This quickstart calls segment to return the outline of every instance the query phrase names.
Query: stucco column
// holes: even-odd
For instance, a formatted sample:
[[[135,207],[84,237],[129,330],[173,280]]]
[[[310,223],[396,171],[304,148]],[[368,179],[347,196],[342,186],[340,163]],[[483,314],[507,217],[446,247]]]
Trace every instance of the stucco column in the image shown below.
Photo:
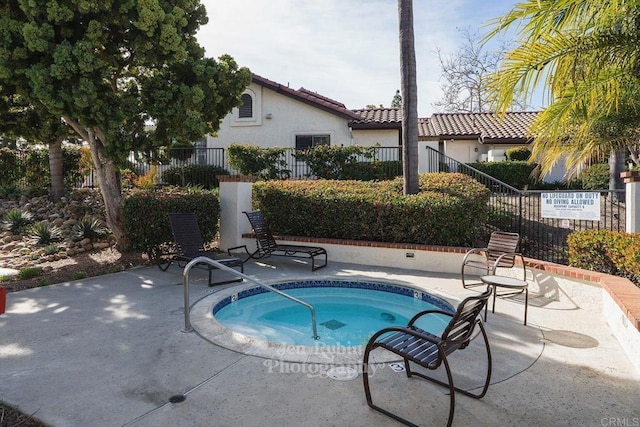
[[[251,228],[249,222],[243,212],[251,210],[252,204],[252,189],[254,178],[250,176],[236,175],[221,175],[217,177],[220,183],[220,237],[219,248],[224,251],[232,247],[238,246],[242,244],[242,234],[251,232]]]
[[[640,233],[640,171],[628,171],[626,172],[622,172],[620,176],[623,178],[625,184],[626,208],[626,232],[631,233]]]

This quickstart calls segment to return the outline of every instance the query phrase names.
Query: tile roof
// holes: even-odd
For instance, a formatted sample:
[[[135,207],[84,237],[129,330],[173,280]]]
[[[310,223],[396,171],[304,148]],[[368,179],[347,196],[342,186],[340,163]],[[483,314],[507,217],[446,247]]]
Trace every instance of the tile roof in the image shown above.
[[[297,90],[270,80],[260,76],[253,74],[253,82],[276,92],[331,113],[349,119],[358,119],[361,117],[354,112],[346,108],[344,104],[326,97],[320,95],[304,88],[301,88]]]
[[[507,112],[503,118],[490,113],[437,113],[432,115],[420,136],[422,140],[437,140],[445,138],[460,139],[471,137],[477,137],[484,143],[512,143],[516,142],[525,143],[529,141],[528,130],[533,121],[537,118],[538,112],[525,112]]]
[[[537,116],[539,112],[528,112],[507,112],[503,119],[491,113],[435,113],[429,118],[419,118],[419,140],[466,139],[478,139],[484,143],[528,143],[530,139],[527,135],[528,129]],[[344,104],[304,88],[294,89],[257,75],[253,73],[253,82],[281,94],[349,120],[349,125],[355,129],[401,129],[402,121],[402,110],[398,108],[373,108],[348,110]]]
[[[402,112],[400,108],[370,108],[351,110],[362,118],[350,121],[350,126],[355,129],[364,129],[375,128],[379,129],[383,128],[390,129],[400,129],[402,124]]]

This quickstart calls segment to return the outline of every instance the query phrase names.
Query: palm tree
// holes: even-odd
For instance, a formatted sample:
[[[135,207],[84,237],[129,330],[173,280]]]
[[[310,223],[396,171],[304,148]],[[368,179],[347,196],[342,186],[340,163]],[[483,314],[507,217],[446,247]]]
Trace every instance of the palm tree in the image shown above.
[[[517,26],[519,39],[516,47],[507,53],[500,69],[491,76],[492,95],[498,112],[506,111],[514,97],[523,96],[526,100],[540,86],[544,87],[549,106],[540,114],[531,131],[534,138],[533,154],[540,164],[542,173],[547,173],[560,158],[566,158],[569,176],[575,175],[584,163],[595,158],[605,159],[610,153],[626,148],[637,152],[640,111],[639,97],[640,91],[640,3],[636,0],[622,0],[615,2],[604,0],[528,0],[517,4],[509,13],[493,21],[494,26],[487,39],[507,29]],[[618,154],[612,158],[621,159]]]
[[[401,69],[401,92],[403,117],[402,122],[403,177],[403,194],[415,194],[419,192],[418,173],[418,123],[417,100],[416,64],[413,22],[413,13],[412,0],[398,0],[400,53]]]

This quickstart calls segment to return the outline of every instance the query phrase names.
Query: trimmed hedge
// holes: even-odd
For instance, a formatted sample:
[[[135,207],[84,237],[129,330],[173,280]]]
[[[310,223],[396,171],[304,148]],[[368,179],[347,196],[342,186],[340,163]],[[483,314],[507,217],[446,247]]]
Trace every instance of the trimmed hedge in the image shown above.
[[[520,161],[505,161],[501,162],[481,162],[469,163],[468,165],[509,185],[518,189],[530,188],[535,185],[535,181],[532,177],[532,172],[537,166],[537,164]]]
[[[615,232],[606,230],[587,230],[571,233],[567,238],[569,261],[569,265],[576,267],[627,278],[640,287],[640,234],[632,233]]]
[[[512,147],[507,149],[505,153],[508,161],[528,161],[532,153],[530,149],[526,147]]]
[[[254,207],[262,210],[273,232],[277,234],[357,240],[460,246],[469,245],[487,218],[488,189],[473,179],[463,174],[452,173],[448,174],[424,174],[420,176],[420,194],[403,196],[401,179],[379,182],[345,181],[278,181],[258,182],[254,184]]]
[[[206,189],[219,188],[219,182],[216,175],[229,175],[229,171],[221,167],[212,165],[190,164],[191,165],[172,167],[162,173],[162,179],[164,183],[174,186],[197,186]]]
[[[152,256],[157,247],[173,241],[170,223],[168,217],[168,213],[183,213],[194,212],[197,216],[199,227],[205,242],[210,242],[215,236],[218,230],[218,224],[220,213],[219,195],[217,191],[188,191],[180,190],[167,192],[139,191],[124,199],[121,206],[121,213],[123,220],[123,227],[129,241],[131,250],[140,250]]]

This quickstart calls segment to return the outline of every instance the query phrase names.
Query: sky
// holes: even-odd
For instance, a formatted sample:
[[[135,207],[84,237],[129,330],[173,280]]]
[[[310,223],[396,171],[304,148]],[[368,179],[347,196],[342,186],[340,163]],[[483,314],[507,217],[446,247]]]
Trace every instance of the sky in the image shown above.
[[[295,89],[304,88],[343,103],[350,109],[364,108],[368,104],[389,106],[394,95],[400,87],[400,71],[397,0],[201,0],[207,10],[209,22],[201,28],[197,36],[208,57],[216,58],[223,54],[229,54],[242,66],[248,67],[255,74]],[[516,4],[517,0],[414,0],[413,5],[418,91],[418,112],[420,117],[428,117],[437,110],[431,105],[442,97],[441,67],[436,52],[437,48],[445,55],[454,54],[462,43],[461,29],[469,29],[471,33],[482,34],[487,31],[487,21],[504,14]]]

